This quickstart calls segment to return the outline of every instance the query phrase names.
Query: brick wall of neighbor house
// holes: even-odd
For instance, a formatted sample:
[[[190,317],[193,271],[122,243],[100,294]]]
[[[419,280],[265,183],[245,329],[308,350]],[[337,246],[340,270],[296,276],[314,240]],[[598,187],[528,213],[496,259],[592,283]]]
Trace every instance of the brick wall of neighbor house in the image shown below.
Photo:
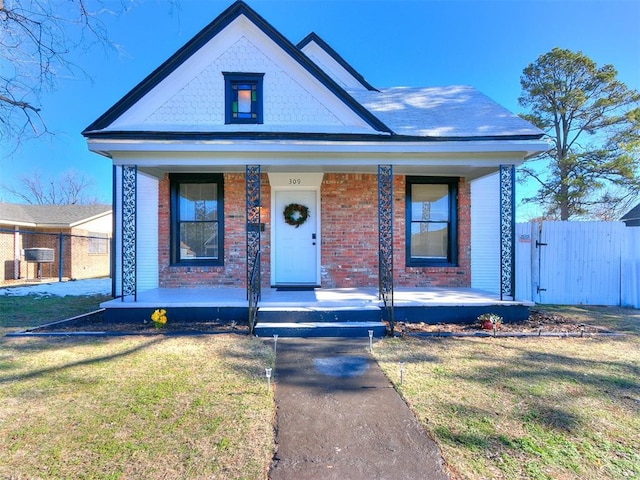
[[[0,285],[7,282],[13,281],[16,275],[15,254],[15,236],[13,232],[7,231],[0,231]],[[22,248],[20,244],[18,248]]]
[[[337,174],[329,173],[324,175],[321,191],[322,215],[322,287],[328,287],[378,286],[378,243],[377,174]],[[161,287],[178,288],[202,286],[244,288],[246,272],[245,193],[245,174],[224,174],[225,212],[225,264],[221,267],[179,267],[170,265],[170,244],[169,179],[167,175],[159,184],[159,279]],[[394,181],[394,238],[395,252],[394,261],[396,286],[416,287],[431,286],[470,287],[470,185],[462,179],[459,184],[458,213],[459,267],[405,267],[405,176],[395,176]],[[270,190],[267,176],[263,173],[261,195],[262,208],[261,220],[266,226],[261,235],[262,269],[262,285],[267,288],[270,283],[270,229],[271,225]]]
[[[90,231],[78,229],[72,229],[72,236],[69,240],[71,247],[71,265],[70,278],[79,279],[96,278],[109,276],[110,270],[110,251],[111,247],[110,236]]]
[[[19,232],[22,240],[22,248],[50,248],[54,250],[54,263],[47,263],[42,265],[42,277],[59,277],[60,253],[60,233],[63,233],[62,246],[62,278],[79,279],[96,278],[109,276],[110,270],[110,239],[104,238],[106,250],[96,253],[92,252],[89,245],[91,241],[88,237],[92,236],[92,232],[78,229],[39,229],[37,233]],[[20,278],[27,279],[35,279],[37,272],[37,263],[27,262],[22,259],[20,263]]]

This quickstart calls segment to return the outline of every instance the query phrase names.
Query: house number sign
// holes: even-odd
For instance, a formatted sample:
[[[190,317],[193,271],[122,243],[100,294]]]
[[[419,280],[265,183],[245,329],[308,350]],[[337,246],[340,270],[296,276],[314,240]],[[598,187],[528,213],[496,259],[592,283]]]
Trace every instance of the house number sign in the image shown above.
[[[301,187],[308,189],[318,188],[322,185],[323,173],[317,172],[268,172],[270,187],[294,188]]]

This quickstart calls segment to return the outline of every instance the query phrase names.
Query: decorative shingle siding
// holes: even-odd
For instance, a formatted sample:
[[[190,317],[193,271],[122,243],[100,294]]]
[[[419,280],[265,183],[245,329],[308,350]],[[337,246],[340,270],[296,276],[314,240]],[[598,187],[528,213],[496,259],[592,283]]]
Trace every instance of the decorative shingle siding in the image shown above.
[[[327,173],[324,177],[321,189],[322,215],[322,288],[378,287],[377,174],[345,174]],[[160,286],[177,288],[202,286],[221,287],[246,287],[245,186],[244,174],[224,174],[225,204],[225,265],[221,267],[179,267],[170,265],[169,244],[169,183],[167,175],[160,183],[159,194],[159,246]],[[459,184],[458,213],[459,267],[405,267],[405,176],[394,176],[394,207],[395,283],[397,287],[423,287],[427,286],[470,287],[470,201],[469,184],[462,179]],[[267,176],[262,174],[262,207],[261,218],[266,230],[261,234],[262,268],[262,285],[268,288],[270,281],[270,230],[271,226],[270,191]]]
[[[223,71],[238,72],[264,73],[263,95],[264,127],[234,125],[233,129],[268,130],[270,125],[294,125],[298,128],[304,125],[343,125],[340,121],[316,98],[247,39],[243,37],[215,60],[147,118],[144,124],[155,125],[174,125],[192,126],[225,125],[225,95]]]

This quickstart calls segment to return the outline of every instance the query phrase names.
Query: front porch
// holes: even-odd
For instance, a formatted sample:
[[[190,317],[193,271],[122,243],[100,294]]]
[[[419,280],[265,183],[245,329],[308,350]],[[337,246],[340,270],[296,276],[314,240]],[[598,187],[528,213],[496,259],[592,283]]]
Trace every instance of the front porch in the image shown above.
[[[367,331],[373,329],[376,336],[384,335],[384,303],[379,298],[377,288],[318,288],[310,290],[285,290],[274,288],[263,289],[257,306],[258,312],[255,333],[259,336],[270,336],[276,333],[282,336],[367,336]],[[246,288],[202,288],[180,289],[158,288],[137,293],[137,301],[128,297],[111,300],[102,304],[107,319],[114,322],[148,320],[155,309],[164,308],[170,321],[180,322],[199,321],[248,323],[249,310]],[[471,288],[432,288],[397,288],[394,292],[394,317],[396,322],[423,322],[428,324],[447,323],[473,323],[479,314],[490,312],[500,314],[507,323],[528,319],[530,302],[501,300],[499,295]]]

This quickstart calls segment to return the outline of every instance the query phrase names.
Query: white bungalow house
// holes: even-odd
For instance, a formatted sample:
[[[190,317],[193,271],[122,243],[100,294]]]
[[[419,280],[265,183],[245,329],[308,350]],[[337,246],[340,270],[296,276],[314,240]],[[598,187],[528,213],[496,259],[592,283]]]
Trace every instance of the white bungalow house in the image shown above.
[[[430,304],[441,307],[469,303],[478,310],[511,308],[513,318],[526,315],[526,305],[514,301],[514,167],[547,148],[542,132],[471,87],[374,88],[314,32],[295,46],[244,2],[238,0],[83,131],[90,150],[111,159],[114,169],[116,226],[116,299],[106,305],[115,316],[136,313],[147,317],[151,308],[166,307],[176,319],[188,309],[190,315],[219,316],[224,308],[246,309],[258,302],[258,325],[265,325],[268,312],[283,306],[321,310],[334,306],[377,310],[380,320],[380,305],[395,306],[396,318],[410,318],[399,310],[411,306],[419,317]],[[459,314],[429,314],[425,321],[460,318]]]

